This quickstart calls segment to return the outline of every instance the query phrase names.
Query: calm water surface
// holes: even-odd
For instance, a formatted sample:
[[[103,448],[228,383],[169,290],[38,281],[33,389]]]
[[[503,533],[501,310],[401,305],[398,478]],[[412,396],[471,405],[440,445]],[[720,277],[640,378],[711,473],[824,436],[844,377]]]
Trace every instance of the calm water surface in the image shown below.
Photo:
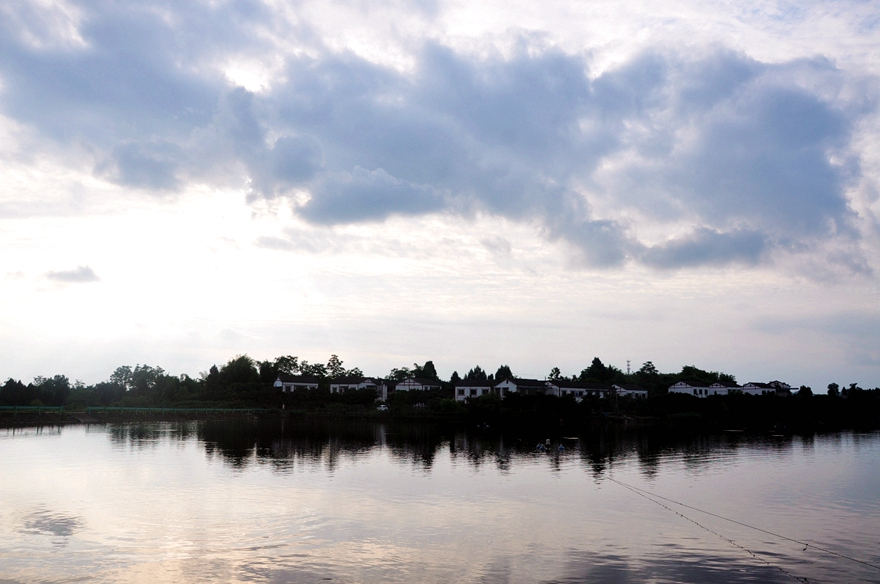
[[[659,433],[599,434],[554,440],[550,453],[535,453],[536,439],[460,432],[413,426],[276,422],[106,425],[0,431],[0,582],[505,582],[880,582],[880,570],[683,507],[662,497],[880,566],[880,434],[848,433],[802,437],[673,437]]]

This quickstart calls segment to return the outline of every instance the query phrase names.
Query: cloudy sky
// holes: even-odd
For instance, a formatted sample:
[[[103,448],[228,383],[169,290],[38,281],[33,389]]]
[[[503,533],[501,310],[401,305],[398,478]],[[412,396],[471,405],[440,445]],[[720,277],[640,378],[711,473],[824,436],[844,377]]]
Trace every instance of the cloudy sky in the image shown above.
[[[776,379],[823,388],[830,382],[880,385],[880,6],[873,1],[789,2],[686,0],[679,2],[327,1],[7,0],[0,10],[0,377],[63,374],[90,383],[106,379],[117,365],[145,363],[192,375],[243,352],[262,360],[286,353],[321,362],[333,353],[373,374],[432,358],[441,374],[508,363],[518,375],[544,377],[554,365],[575,374],[595,356],[624,369],[651,360],[664,372],[689,364],[734,373],[739,381]]]

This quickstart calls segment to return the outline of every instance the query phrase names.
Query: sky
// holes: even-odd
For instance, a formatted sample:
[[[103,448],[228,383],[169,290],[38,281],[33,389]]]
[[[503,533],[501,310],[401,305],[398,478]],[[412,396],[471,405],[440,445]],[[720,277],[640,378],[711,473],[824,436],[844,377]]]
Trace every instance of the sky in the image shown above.
[[[143,363],[194,376],[241,353],[260,360],[288,354],[323,363],[332,353],[372,375],[431,359],[442,377],[479,365],[491,371],[504,362],[519,376],[544,378],[554,366],[569,376],[588,366],[594,356],[625,370],[650,360],[663,372],[689,365],[732,373],[740,382],[777,380],[824,389],[829,382],[880,386],[880,5],[869,1],[741,2],[477,1],[102,1],[8,0],[0,6],[0,377],[26,380],[61,373],[90,384],[107,379],[117,366]]]

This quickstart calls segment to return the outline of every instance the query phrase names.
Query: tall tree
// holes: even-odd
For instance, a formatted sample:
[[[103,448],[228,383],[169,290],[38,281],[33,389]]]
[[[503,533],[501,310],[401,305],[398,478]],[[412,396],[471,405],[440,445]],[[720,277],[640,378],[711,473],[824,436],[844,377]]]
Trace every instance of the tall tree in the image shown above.
[[[297,356],[285,355],[287,356],[280,356],[275,359],[274,363],[276,370],[276,374],[281,373],[293,375],[299,372],[300,366],[299,360]]]
[[[427,360],[421,370],[421,376],[425,378],[430,380],[439,381],[439,377],[432,360]]]
[[[413,376],[413,372],[407,367],[402,367],[400,368],[394,368],[389,372],[388,378],[397,381],[401,381]]]
[[[327,375],[333,379],[339,378],[345,376],[346,372],[342,361],[336,354],[332,354],[330,357],[326,366]]]
[[[494,380],[500,382],[506,380],[513,379],[514,377],[511,370],[507,364],[499,366],[494,376]]]
[[[470,381],[479,380],[487,380],[487,373],[478,365],[466,372],[464,380]]]

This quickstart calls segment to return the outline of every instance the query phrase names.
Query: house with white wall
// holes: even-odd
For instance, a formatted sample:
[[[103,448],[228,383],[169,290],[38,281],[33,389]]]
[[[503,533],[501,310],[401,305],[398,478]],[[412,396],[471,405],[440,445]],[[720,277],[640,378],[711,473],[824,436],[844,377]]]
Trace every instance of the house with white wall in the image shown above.
[[[287,393],[300,390],[318,389],[320,380],[318,377],[283,374],[279,374],[273,386],[281,389],[282,393]]]
[[[436,389],[440,389],[441,385],[438,381],[421,378],[416,378],[408,378],[401,381],[396,384],[396,391],[422,391]]]
[[[601,383],[560,380],[545,381],[547,388],[546,394],[560,397],[567,396],[574,396],[579,403],[585,397],[605,398],[614,394],[614,388],[610,385]]]
[[[786,383],[776,380],[767,383],[757,382],[749,382],[743,385],[741,389],[743,394],[752,395],[768,395],[791,396],[791,386]]]
[[[498,394],[500,390],[496,390],[494,381],[485,380],[464,380],[455,386],[455,397],[456,401],[464,401],[469,398],[476,398],[494,393]]]
[[[690,395],[703,398],[713,395],[718,395],[722,389],[717,387],[710,387],[711,384],[694,380],[680,380],[668,388],[668,393],[674,393]],[[724,390],[722,395],[726,395],[728,391]]]
[[[499,396],[503,398],[510,393],[517,393],[523,395],[534,395],[547,393],[547,389],[546,381],[532,379],[516,378],[508,379],[496,384],[495,387],[498,391]]]
[[[344,393],[345,391],[354,390],[371,389],[377,391],[377,401],[387,401],[388,387],[384,379],[368,377],[344,377],[332,380],[330,384],[330,393]]]
[[[616,392],[619,397],[629,397],[637,399],[646,399],[648,396],[648,391],[636,384],[612,384],[612,387]]]

